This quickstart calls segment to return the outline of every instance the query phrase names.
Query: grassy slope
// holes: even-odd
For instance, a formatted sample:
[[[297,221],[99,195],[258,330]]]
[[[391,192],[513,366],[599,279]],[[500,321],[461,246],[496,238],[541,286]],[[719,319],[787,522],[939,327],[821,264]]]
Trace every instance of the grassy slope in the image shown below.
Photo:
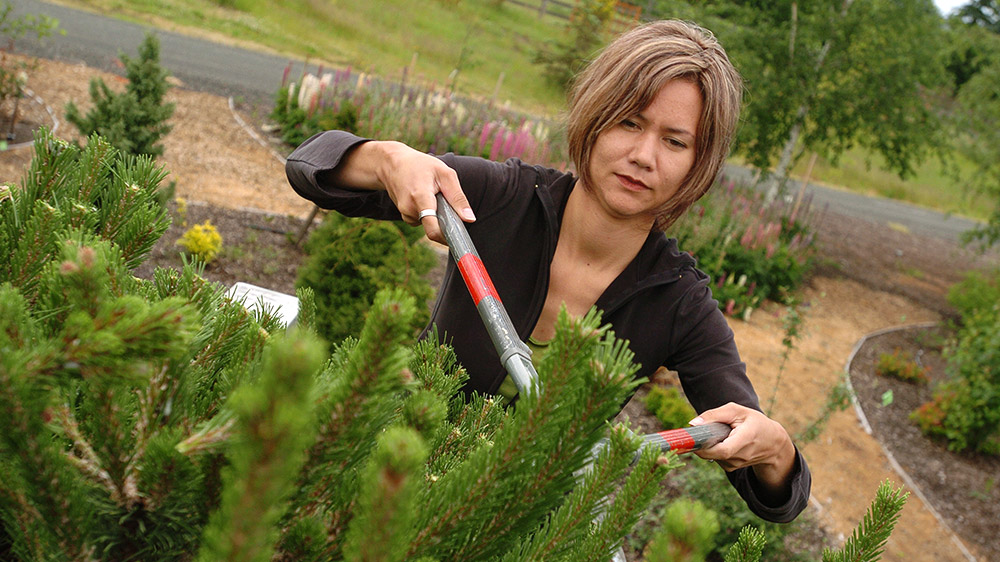
[[[441,85],[450,83],[449,76],[461,64],[456,90],[479,97],[490,97],[502,72],[505,76],[497,99],[501,103],[510,100],[524,110],[539,113],[557,113],[565,102],[563,93],[539,76],[538,67],[530,62],[535,52],[552,33],[561,29],[565,21],[549,16],[539,21],[537,12],[507,2],[498,7],[487,0],[289,0],[281,1],[255,0],[64,0],[64,3],[110,15],[177,29],[183,32],[208,32],[324,64],[343,66],[394,78],[416,58],[416,77]]]
[[[535,51],[548,39],[561,32],[566,21],[549,16],[539,20],[536,11],[507,2],[499,6],[489,0],[285,0],[61,0],[66,3],[107,14],[190,32],[206,32],[330,65],[347,66],[390,77],[397,76],[416,59],[416,77],[430,83],[447,84],[454,69],[461,63],[456,90],[479,97],[490,97],[502,72],[504,76],[497,100],[502,103],[508,100],[522,110],[552,116],[563,110],[564,94],[541,77],[540,68],[530,62]],[[854,152],[844,155],[836,167],[818,160],[810,179],[833,186],[846,186],[853,191],[905,200],[955,214],[985,219],[991,207],[980,198],[969,197],[936,162],[925,162],[907,182],[867,164],[865,154]],[[805,172],[807,157],[792,170],[800,178]]]

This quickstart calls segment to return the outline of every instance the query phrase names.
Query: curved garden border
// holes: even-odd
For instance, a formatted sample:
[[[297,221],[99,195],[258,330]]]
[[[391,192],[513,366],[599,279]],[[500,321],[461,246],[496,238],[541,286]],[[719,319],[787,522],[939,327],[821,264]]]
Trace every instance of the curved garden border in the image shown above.
[[[922,502],[942,527],[946,530],[952,541],[969,562],[978,562],[978,560],[954,532],[943,517],[938,512],[923,492],[897,461],[889,449],[874,434],[871,426],[858,399],[851,382],[851,369],[856,356],[867,341],[871,338],[899,331],[931,328],[939,325],[939,322],[926,322],[882,329],[866,334],[856,342],[844,366],[845,379],[856,414],[865,432],[875,438],[891,466],[904,482]]]

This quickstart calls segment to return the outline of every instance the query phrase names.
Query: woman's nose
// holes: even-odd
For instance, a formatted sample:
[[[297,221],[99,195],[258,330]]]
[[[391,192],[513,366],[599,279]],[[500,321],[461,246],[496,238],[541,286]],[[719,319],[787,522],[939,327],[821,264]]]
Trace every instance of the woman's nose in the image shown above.
[[[634,139],[629,156],[631,162],[640,167],[647,169],[651,168],[655,160],[655,152],[657,140],[654,135],[644,133],[639,135]]]

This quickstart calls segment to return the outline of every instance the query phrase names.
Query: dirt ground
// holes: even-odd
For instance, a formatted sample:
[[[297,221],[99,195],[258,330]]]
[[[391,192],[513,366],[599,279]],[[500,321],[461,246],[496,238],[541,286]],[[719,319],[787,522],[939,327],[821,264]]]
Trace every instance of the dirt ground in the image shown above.
[[[801,293],[804,322],[801,336],[782,370],[783,308],[771,305],[754,312],[749,321],[731,321],[751,377],[764,403],[777,391],[773,416],[794,433],[806,427],[819,413],[830,389],[843,379],[846,361],[861,338],[874,331],[898,325],[940,321],[950,313],[943,294],[968,269],[998,266],[996,254],[983,258],[938,241],[923,239],[879,225],[827,213],[817,225],[822,258],[818,271]],[[261,145],[235,119],[226,99],[187,90],[180,83],[167,97],[178,105],[161,163],[177,183],[176,195],[187,200],[189,224],[210,218],[228,238],[222,258],[205,273],[221,282],[247,281],[290,293],[299,252],[290,240],[312,208],[287,187],[282,165],[271,149]],[[835,541],[844,539],[862,519],[878,485],[885,480],[905,486],[903,477],[894,469],[876,436],[866,433],[854,409],[834,414],[820,438],[802,448],[814,474],[812,509]],[[948,527],[940,522],[920,497],[912,494],[882,559],[906,562],[967,560]],[[87,82],[95,76],[120,85],[122,79],[78,65],[42,61],[28,84],[56,114],[59,136],[74,138],[76,130],[62,119],[64,103],[74,99],[84,110],[88,105]],[[0,181],[17,181],[31,156],[30,147],[0,152]],[[173,241],[181,233],[176,225],[155,252],[158,260],[177,259]],[[31,103],[25,112],[25,121],[52,125],[43,105]],[[997,559],[995,550],[982,549],[982,540],[962,540],[978,560]],[[241,108],[240,119],[256,124],[263,121],[253,108]],[[958,522],[982,519],[985,515],[970,507]],[[968,530],[969,525],[951,523],[951,528]],[[994,460],[993,476],[1000,472]]]

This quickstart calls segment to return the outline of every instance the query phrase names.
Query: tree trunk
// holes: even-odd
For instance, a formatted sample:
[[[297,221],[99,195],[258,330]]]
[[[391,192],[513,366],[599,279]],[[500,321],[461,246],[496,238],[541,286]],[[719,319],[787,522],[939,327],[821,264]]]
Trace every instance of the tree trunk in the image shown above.
[[[765,199],[768,204],[775,199],[783,188],[787,177],[787,171],[793,163],[793,153],[809,111],[811,93],[799,107],[796,113],[794,122],[782,151],[779,161],[768,183]],[[818,74],[823,66],[832,44],[832,39],[828,38],[824,43],[814,65],[814,73]],[[853,0],[844,0],[840,14],[841,21],[845,18]],[[794,48],[794,36],[790,41],[790,50]],[[793,5],[793,13],[796,20],[797,15]],[[793,33],[796,28],[793,24]]]

